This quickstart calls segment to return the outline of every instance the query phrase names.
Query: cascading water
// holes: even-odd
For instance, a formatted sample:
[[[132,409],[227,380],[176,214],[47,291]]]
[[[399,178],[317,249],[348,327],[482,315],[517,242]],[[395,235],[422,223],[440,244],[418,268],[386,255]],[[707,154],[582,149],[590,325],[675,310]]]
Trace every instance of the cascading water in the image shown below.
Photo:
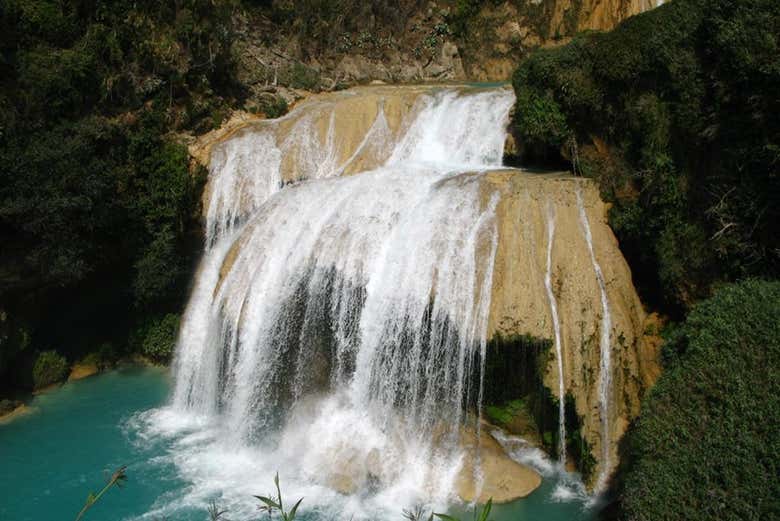
[[[555,230],[555,215],[553,206],[548,201],[546,218],[547,230],[547,242],[545,284],[552,319],[554,334],[554,342],[557,364],[559,388],[559,428],[558,461],[560,466],[564,469],[566,461],[566,440],[565,417],[565,386],[563,366],[562,342],[557,302],[552,285],[552,255]]]
[[[324,145],[316,146],[317,132],[303,117],[286,139],[280,141],[270,130],[248,133],[228,141],[212,158],[207,229],[207,248],[183,322],[174,366],[175,386],[171,407],[156,417],[161,429],[184,421],[199,452],[179,461],[201,486],[218,481],[236,494],[243,493],[247,465],[268,477],[277,469],[289,478],[290,494],[302,493],[323,508],[337,491],[351,494],[349,501],[339,496],[339,511],[366,515],[387,505],[397,515],[397,505],[420,499],[443,502],[451,496],[462,454],[457,441],[468,422],[470,408],[479,405],[497,232],[494,215],[499,195],[484,189],[478,172],[500,166],[512,92],[505,89],[465,92],[449,89],[419,98],[396,136],[390,132],[382,109],[350,160],[367,151],[384,159],[384,167],[345,177],[331,120]],[[297,178],[308,180],[283,188],[282,165],[289,154],[297,154]]]
[[[611,316],[604,277],[600,266],[595,256],[590,226],[584,205],[581,191],[578,186],[576,194],[580,220],[593,267],[599,287],[602,310],[600,329],[600,365],[598,385],[599,409],[601,428],[601,449],[602,453],[601,466],[595,486],[596,493],[603,491],[611,474],[609,418],[611,387],[611,344],[610,340],[611,328]]]

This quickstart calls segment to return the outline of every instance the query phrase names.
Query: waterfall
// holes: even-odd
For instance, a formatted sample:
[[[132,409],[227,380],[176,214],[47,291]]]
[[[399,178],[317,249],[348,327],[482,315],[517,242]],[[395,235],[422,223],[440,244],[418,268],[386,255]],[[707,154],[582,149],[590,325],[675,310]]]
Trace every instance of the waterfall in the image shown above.
[[[558,461],[561,468],[565,468],[566,458],[565,400],[565,378],[563,368],[563,359],[560,323],[558,313],[557,302],[552,285],[552,254],[555,229],[555,215],[553,205],[548,201],[546,221],[547,227],[547,240],[546,271],[544,281],[552,319],[554,334],[554,341],[557,363],[559,390],[559,432]]]
[[[481,172],[501,166],[506,125],[514,97],[509,89],[479,90],[442,89],[419,97],[402,121],[399,133],[391,132],[381,105],[375,120],[347,161],[342,163],[333,113],[323,138],[311,119],[294,112],[279,122],[293,126],[286,135],[271,123],[229,139],[212,154],[208,193],[207,246],[183,321],[174,364],[175,379],[171,410],[208,424],[216,444],[227,444],[231,451],[248,451],[269,476],[277,469],[294,474],[293,490],[309,491],[311,486],[365,495],[392,506],[420,495],[444,502],[451,494],[462,456],[458,443],[463,426],[479,424],[469,410],[479,410],[494,259],[498,240],[496,221],[497,193],[482,186]],[[342,175],[349,164],[368,153],[382,166],[353,175]],[[285,184],[284,163],[294,158],[296,183]],[[329,495],[318,488],[321,500]]]
[[[600,365],[598,385],[599,409],[601,428],[601,448],[602,454],[601,465],[595,488],[596,493],[603,491],[611,473],[610,450],[609,418],[611,385],[611,345],[610,341],[611,323],[611,316],[604,277],[594,252],[591,231],[584,205],[579,185],[576,194],[581,226],[586,240],[590,257],[599,287],[602,312],[600,328]]]

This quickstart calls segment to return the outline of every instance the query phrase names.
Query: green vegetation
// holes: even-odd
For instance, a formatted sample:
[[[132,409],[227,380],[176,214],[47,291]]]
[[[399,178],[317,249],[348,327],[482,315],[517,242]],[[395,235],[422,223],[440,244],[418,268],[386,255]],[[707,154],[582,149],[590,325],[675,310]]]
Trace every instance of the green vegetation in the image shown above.
[[[452,13],[448,18],[453,28],[454,33],[460,35],[466,35],[471,21],[479,12],[483,4],[488,4],[483,0],[456,0]],[[493,4],[496,2],[490,2]]]
[[[277,118],[285,115],[288,111],[288,104],[281,96],[269,94],[260,99],[259,105],[257,107],[253,107],[252,111],[256,113],[261,111],[267,118]]]
[[[582,433],[583,419],[577,412],[574,396],[568,392],[565,396],[564,418],[566,439],[566,450],[569,457],[576,465],[577,470],[582,475],[586,477],[591,476],[596,467],[596,460],[593,454],[592,448]],[[557,407],[557,399],[555,405]]]
[[[136,332],[138,337],[137,342],[140,342],[140,352],[151,360],[157,363],[165,363],[169,362],[173,354],[179,327],[180,319],[179,315],[175,314],[167,314],[159,318],[149,318]]]
[[[130,332],[151,317],[180,312],[200,240],[199,205],[205,170],[190,167],[187,149],[174,138],[175,132],[209,130],[242,94],[235,84],[231,51],[232,14],[237,4],[229,0],[59,2],[52,0],[9,0],[0,5],[0,165],[0,303],[0,382],[9,387],[30,387],[32,378],[28,370],[36,347],[56,344],[69,359],[77,359],[104,342],[113,343],[118,355],[128,350]]]
[[[475,504],[474,507],[473,517],[474,521],[489,521],[489,517],[492,507],[492,498],[490,498],[485,505],[480,508]],[[432,520],[434,516],[444,521],[459,521],[459,519],[446,514],[434,513],[430,516],[428,521]]]
[[[33,367],[33,383],[35,389],[41,389],[53,384],[61,382],[67,377],[69,369],[69,365],[63,356],[54,351],[43,351],[37,358]]]
[[[318,71],[299,62],[295,62],[288,72],[289,76],[288,82],[291,87],[310,90],[314,90],[319,86],[320,80],[319,72]]]
[[[490,420],[502,426],[508,426],[516,416],[524,410],[526,406],[522,399],[515,399],[517,400],[512,400],[502,405],[489,405],[485,407],[485,411]]]
[[[683,324],[668,333],[665,371],[643,405],[643,413],[630,438],[630,464],[621,495],[625,519],[635,521],[690,520],[745,520],[776,519],[780,514],[780,485],[778,481],[780,445],[780,331],[777,311],[780,307],[780,283],[751,280],[719,288],[713,297],[697,304]]]
[[[289,0],[268,2],[260,1],[255,2],[261,7],[270,19],[308,44],[303,50],[305,54],[315,55],[325,50],[335,49],[343,52],[355,47],[367,52],[379,52],[395,46],[393,35],[402,32],[405,24],[413,11],[419,7],[421,0],[371,0]]]
[[[100,500],[107,491],[113,487],[121,487],[127,479],[126,472],[126,466],[121,466],[111,475],[103,489],[97,494],[91,492],[89,493],[84,506],[75,519],[75,521],[78,521],[83,518],[87,511],[96,503]]]
[[[274,483],[276,488],[276,496],[266,497],[268,496],[254,496],[263,503],[261,510],[268,512],[269,516],[278,511],[280,518],[284,521],[294,521],[297,510],[304,498],[299,499],[289,511],[289,512],[285,510],[279,483],[279,477],[277,472],[274,479]]]
[[[780,108],[780,61],[776,58],[780,52],[780,4],[773,0],[676,0],[657,9],[628,19],[611,33],[583,33],[564,47],[538,50],[520,65],[513,78],[517,99],[514,126],[526,163],[569,164],[577,173],[598,179],[604,198],[614,203],[609,218],[633,269],[645,301],[680,318],[696,299],[709,295],[714,284],[750,276],[777,276],[780,264],[780,238],[773,228],[780,219],[780,120],[775,116]]]
[[[118,361],[118,355],[113,346],[109,343],[104,343],[99,347],[97,351],[90,352],[79,361],[80,364],[94,366],[100,371],[104,371],[113,368]]]

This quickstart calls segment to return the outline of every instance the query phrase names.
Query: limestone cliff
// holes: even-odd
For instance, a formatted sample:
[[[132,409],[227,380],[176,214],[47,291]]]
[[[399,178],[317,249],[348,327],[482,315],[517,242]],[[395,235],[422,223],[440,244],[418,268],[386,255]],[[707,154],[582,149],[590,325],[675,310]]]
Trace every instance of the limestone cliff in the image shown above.
[[[606,219],[606,206],[600,199],[597,186],[589,180],[573,177],[567,174],[534,174],[508,170],[486,174],[486,182],[500,191],[501,199],[497,209],[499,232],[499,241],[496,255],[489,329],[489,336],[523,334],[552,339],[554,335],[550,303],[546,293],[545,276],[547,267],[548,225],[554,227],[551,255],[551,276],[553,292],[557,303],[562,345],[565,392],[574,396],[577,412],[583,419],[583,432],[601,469],[603,451],[599,407],[600,337],[603,312],[600,300],[600,290],[589,251],[580,206],[584,210],[590,230],[594,254],[604,278],[611,323],[609,334],[612,385],[609,390],[608,451],[611,469],[617,461],[617,444],[631,420],[638,415],[641,398],[660,373],[657,337],[645,334],[649,321],[633,286],[630,272]],[[552,356],[543,377],[545,385],[558,396],[558,373],[556,359]]]

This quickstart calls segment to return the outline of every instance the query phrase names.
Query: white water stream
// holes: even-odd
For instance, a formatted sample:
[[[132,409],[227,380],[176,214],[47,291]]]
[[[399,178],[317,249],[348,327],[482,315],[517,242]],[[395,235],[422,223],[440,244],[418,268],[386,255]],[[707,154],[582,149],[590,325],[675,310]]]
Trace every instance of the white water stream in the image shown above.
[[[547,231],[546,270],[544,281],[552,318],[554,334],[554,343],[557,364],[559,388],[559,428],[558,461],[560,466],[564,469],[566,461],[566,439],[565,416],[565,378],[564,373],[561,331],[557,303],[552,284],[552,255],[555,232],[555,211],[553,205],[548,202],[546,219]]]
[[[601,429],[601,448],[602,456],[600,469],[594,489],[596,493],[603,491],[611,474],[612,466],[610,459],[610,423],[609,419],[611,390],[611,344],[610,340],[611,330],[611,316],[604,277],[600,266],[595,256],[590,226],[583,202],[581,191],[578,186],[576,194],[581,226],[586,240],[591,260],[599,287],[602,312],[601,317],[599,350],[600,348],[600,362],[598,386],[599,406]]]

